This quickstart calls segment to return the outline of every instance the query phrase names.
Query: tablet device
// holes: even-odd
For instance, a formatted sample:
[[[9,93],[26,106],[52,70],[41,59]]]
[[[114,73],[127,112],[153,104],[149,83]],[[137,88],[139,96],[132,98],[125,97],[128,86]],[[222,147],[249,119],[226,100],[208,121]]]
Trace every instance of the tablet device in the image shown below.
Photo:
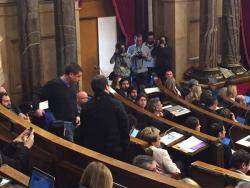
[[[130,134],[131,137],[136,137],[138,135],[139,131],[140,130],[134,129],[133,128]]]
[[[32,174],[30,178],[29,184],[29,188],[54,188],[55,178],[52,176],[35,167],[34,167],[32,171]]]

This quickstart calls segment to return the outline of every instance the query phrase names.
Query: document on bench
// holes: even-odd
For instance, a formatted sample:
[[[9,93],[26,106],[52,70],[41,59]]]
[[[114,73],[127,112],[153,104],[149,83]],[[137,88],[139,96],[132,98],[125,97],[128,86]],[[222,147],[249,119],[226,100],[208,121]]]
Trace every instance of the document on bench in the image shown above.
[[[158,87],[155,87],[151,88],[145,88],[144,90],[146,94],[158,93],[161,92],[159,88]]]
[[[163,107],[163,109],[171,113],[172,115],[177,116],[183,115],[191,112],[190,110],[184,107],[179,105],[173,106],[172,105],[168,105],[168,106]]]
[[[201,148],[202,148],[207,145],[204,141],[200,140],[197,138],[193,136],[192,136],[187,139],[175,145],[179,148],[179,149],[187,153],[192,153],[196,151]]]
[[[39,105],[39,109],[41,110],[45,110],[49,108],[49,104],[47,99],[46,101],[40,102]]]
[[[181,134],[173,131],[174,132],[171,132],[167,134],[162,137],[161,138],[161,143],[162,143],[167,146],[176,141],[184,137],[185,136]]]
[[[246,147],[250,147],[250,135],[249,135],[245,137],[240,140],[239,140],[235,143],[242,145]]]

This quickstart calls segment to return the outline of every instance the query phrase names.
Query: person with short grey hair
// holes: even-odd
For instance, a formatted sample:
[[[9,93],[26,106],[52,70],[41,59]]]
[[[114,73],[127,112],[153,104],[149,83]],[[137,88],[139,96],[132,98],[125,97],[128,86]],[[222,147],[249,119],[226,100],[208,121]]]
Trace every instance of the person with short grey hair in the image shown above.
[[[151,156],[145,155],[139,155],[134,158],[132,164],[133,162],[133,166],[134,165],[144,169],[158,173],[160,173],[157,168],[158,168],[158,164],[157,163]]]
[[[250,182],[244,181],[240,181],[235,188],[250,188]]]
[[[147,109],[151,112],[155,114],[155,115],[159,117],[163,117],[163,113],[162,104],[159,98],[157,97],[155,98],[153,98],[148,101],[148,104]]]

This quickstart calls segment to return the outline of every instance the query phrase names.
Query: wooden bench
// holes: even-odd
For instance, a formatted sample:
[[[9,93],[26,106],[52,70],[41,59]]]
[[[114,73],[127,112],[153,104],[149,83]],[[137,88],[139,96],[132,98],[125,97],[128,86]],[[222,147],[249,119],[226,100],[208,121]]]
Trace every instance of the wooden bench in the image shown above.
[[[100,161],[107,165],[111,171],[115,182],[116,182],[127,187],[138,187],[142,186],[146,188],[181,187],[186,188],[189,185],[171,178],[148,171],[129,164],[112,158],[93,151],[78,145],[65,140],[46,131],[24,120],[0,105],[0,115],[10,120],[13,123],[4,122],[0,125],[9,130],[10,135],[16,135],[21,133],[25,129],[31,127],[35,130],[35,144],[31,150],[30,165],[31,167],[35,166],[46,172],[50,173],[56,177],[56,187],[67,188],[78,184],[83,170],[90,161]]]
[[[181,105],[189,109],[193,112],[197,114],[197,116],[201,117],[202,115],[203,117],[205,116],[210,119],[214,121],[220,122],[224,122],[225,127],[226,126],[230,125],[234,126],[231,129],[231,138],[233,142],[234,143],[239,140],[250,134],[250,126],[243,125],[239,123],[228,119],[211,112],[193,104],[179,97],[177,97],[163,86],[160,81],[159,83],[158,81],[158,86],[162,92],[172,100]]]
[[[245,175],[229,170],[216,166],[205,163],[200,161],[197,161],[191,164],[190,170],[191,178],[198,182],[202,187],[211,188],[220,187],[224,187],[230,185],[234,186],[240,181],[250,181],[250,176]]]
[[[171,121],[164,118],[158,117],[154,114],[150,112],[139,107],[129,100],[126,99],[120,95],[111,88],[110,87],[110,91],[114,97],[123,103],[127,108],[135,111],[144,115],[161,123],[158,128],[162,130],[162,131],[167,130],[170,128],[175,129],[180,132],[184,134],[188,137],[193,135],[209,144],[209,148],[205,151],[211,154],[211,156],[209,156],[209,163],[218,165],[219,166],[223,166],[224,164],[224,152],[223,147],[218,140],[219,139],[208,135],[191,129]],[[208,157],[207,154],[206,157]]]

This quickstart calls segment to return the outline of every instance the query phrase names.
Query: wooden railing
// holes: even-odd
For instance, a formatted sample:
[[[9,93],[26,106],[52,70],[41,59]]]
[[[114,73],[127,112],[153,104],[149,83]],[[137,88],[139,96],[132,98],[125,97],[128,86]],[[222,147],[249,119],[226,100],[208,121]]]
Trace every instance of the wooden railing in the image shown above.
[[[128,187],[138,187],[143,186],[144,188],[181,187],[185,188],[189,185],[186,184],[171,178],[148,171],[110,157],[101,154],[78,145],[65,140],[46,131],[24,120],[0,105],[0,116],[9,121],[0,122],[2,127],[7,130],[6,132],[13,136],[21,133],[25,129],[31,127],[35,130],[35,144],[31,150],[30,165],[35,166],[45,171],[49,172],[56,177],[56,186],[62,188],[67,188],[78,184],[83,170],[90,161],[100,161],[107,165],[111,171],[115,182]]]

